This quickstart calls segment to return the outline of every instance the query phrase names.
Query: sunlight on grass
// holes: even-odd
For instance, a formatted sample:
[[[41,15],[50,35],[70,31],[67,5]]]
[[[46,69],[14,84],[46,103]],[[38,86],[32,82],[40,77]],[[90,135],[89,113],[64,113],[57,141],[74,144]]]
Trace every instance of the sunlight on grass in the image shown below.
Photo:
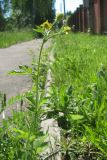
[[[88,84],[93,83],[96,81],[97,77],[96,75],[102,64],[107,65],[107,52],[106,48],[107,42],[107,37],[105,36],[99,36],[83,34],[68,34],[70,35],[66,35],[61,38],[62,37],[57,38],[56,43],[57,45],[55,46],[56,60],[60,62],[60,64],[58,64],[58,67],[56,75],[56,81],[58,78],[58,84],[61,76],[63,77],[63,82],[68,83],[68,84],[71,83],[76,87],[85,86]]]
[[[14,44],[26,41],[31,40],[34,38],[33,34],[31,30],[27,30],[23,31],[25,30],[20,30],[20,31],[6,32],[0,32],[0,48],[5,48],[10,46]]]
[[[52,70],[53,84],[51,90],[51,104],[49,107],[53,119],[53,115],[57,120],[60,128],[64,129],[64,134],[60,135],[64,138],[64,143],[66,135],[68,135],[67,140],[68,146],[66,154],[67,157],[69,154],[69,159],[66,160],[76,160],[82,157],[82,159],[92,159],[107,160],[107,153],[106,151],[107,147],[106,143],[107,139],[107,52],[106,48],[107,44],[107,36],[99,35],[92,35],[80,33],[72,34],[74,33],[56,38],[54,50],[55,54],[55,60],[52,66],[51,65]],[[63,143],[62,148],[67,148]],[[88,150],[90,147],[90,151]]]

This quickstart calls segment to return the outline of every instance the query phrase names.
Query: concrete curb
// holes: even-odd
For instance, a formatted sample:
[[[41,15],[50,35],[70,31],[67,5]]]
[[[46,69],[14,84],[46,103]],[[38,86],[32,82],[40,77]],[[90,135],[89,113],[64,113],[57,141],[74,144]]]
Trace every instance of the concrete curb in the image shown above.
[[[60,141],[60,130],[57,123],[54,119],[46,119],[48,120],[44,120],[41,124],[42,128],[44,133],[48,133],[48,140],[47,140],[49,144],[49,148],[46,150],[45,154],[50,155],[50,159],[48,156],[48,158],[44,157],[43,159],[57,160],[61,160],[61,156],[59,150],[58,142]],[[47,73],[46,83],[45,88],[46,94],[45,92],[47,98],[49,95],[51,84],[52,83],[51,70],[49,69]],[[54,49],[55,45],[54,45],[49,55],[49,62],[50,64],[53,63],[54,59]]]

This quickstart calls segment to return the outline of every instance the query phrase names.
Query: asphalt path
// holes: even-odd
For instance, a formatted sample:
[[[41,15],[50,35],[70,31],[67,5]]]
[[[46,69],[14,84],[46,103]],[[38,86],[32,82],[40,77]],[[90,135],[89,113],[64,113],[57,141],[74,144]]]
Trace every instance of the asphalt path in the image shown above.
[[[31,65],[32,61],[32,53],[38,59],[39,50],[42,42],[42,39],[36,39],[38,40],[34,40],[18,44],[12,46],[8,48],[0,49],[0,92],[4,93],[7,95],[7,99],[11,98],[11,97],[16,95],[20,93],[25,91],[26,90],[30,89],[31,85],[31,79],[27,76],[9,75],[8,72],[12,71],[10,70],[18,69],[18,66],[22,64],[27,65]],[[7,107],[5,115],[10,115],[11,109],[12,108],[8,108]]]

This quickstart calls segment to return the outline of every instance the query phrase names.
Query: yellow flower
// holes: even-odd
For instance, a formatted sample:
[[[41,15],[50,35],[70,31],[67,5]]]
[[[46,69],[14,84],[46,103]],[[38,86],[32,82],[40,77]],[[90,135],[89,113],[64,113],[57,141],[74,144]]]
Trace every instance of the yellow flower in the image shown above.
[[[52,28],[52,24],[47,21],[49,20],[45,21],[42,25],[41,23],[41,27],[43,27],[45,29],[50,30]]]
[[[64,32],[68,32],[72,30],[71,29],[69,26],[65,26],[64,28]]]

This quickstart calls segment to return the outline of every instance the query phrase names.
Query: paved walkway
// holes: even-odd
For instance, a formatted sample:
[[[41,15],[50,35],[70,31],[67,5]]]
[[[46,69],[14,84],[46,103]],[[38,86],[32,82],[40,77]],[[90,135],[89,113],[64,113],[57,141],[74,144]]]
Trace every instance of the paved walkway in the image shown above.
[[[32,56],[31,53],[34,53],[35,57],[38,58],[38,55],[39,51],[42,41],[41,39],[36,39],[38,40],[34,40],[27,42],[26,42],[19,44],[14,45],[8,48],[2,49],[0,49],[0,92],[5,93],[6,93],[7,97],[7,99],[11,98],[13,96],[17,95],[19,93],[23,92],[25,90],[29,89],[31,86],[31,80],[28,76],[8,75],[7,73],[12,70],[17,69],[18,69],[18,66],[22,64],[31,65],[32,60]],[[11,109],[9,108],[7,108],[5,113],[7,114],[5,115],[10,115]],[[0,118],[1,120],[1,116],[0,114]],[[47,48],[47,45],[46,46]]]
[[[38,53],[42,40],[40,39],[38,40],[33,40],[28,42],[24,42],[24,43],[14,45],[8,48],[2,49],[0,49],[0,91],[5,93],[7,94],[7,98],[11,98],[10,97],[19,93],[25,89],[29,88],[31,84],[29,79],[28,76],[8,75],[7,73],[12,70],[17,69],[20,64],[24,64],[29,65],[31,64],[32,56],[30,54],[32,51],[38,58]]]

